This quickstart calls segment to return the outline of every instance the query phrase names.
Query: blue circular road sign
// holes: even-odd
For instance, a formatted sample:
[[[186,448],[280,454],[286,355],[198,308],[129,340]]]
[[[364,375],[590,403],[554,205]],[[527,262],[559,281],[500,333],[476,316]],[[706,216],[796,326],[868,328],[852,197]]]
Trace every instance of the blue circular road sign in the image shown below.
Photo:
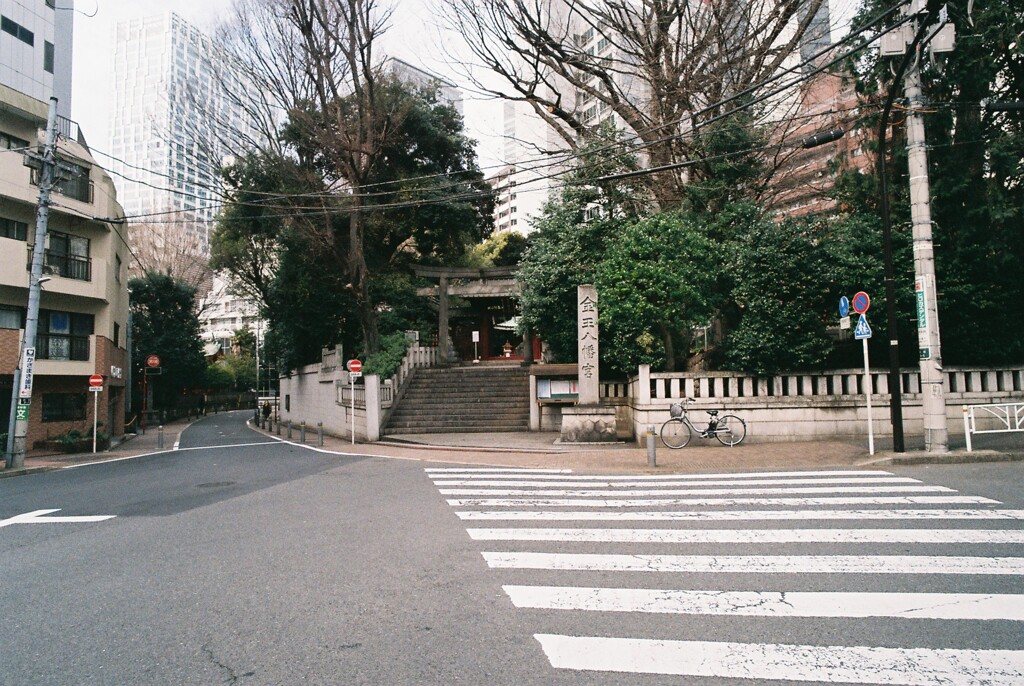
[[[842,296],[839,301],[839,312],[841,317],[845,317],[849,315],[850,304],[849,300],[846,296]]]

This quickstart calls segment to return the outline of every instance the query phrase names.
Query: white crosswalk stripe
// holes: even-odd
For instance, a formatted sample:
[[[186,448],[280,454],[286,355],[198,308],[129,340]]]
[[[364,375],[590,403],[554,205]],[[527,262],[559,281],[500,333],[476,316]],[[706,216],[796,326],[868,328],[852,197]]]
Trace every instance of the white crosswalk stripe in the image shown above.
[[[516,580],[502,587],[515,607],[534,613],[542,624],[551,612],[578,618],[580,630],[570,634],[536,632],[535,636],[552,666],[558,669],[686,676],[754,680],[930,686],[1004,686],[1024,684],[1024,630],[1016,629],[1017,640],[989,648],[965,637],[963,647],[941,641],[935,626],[948,631],[951,622],[1024,622],[1024,593],[1006,593],[1024,579],[1024,510],[1000,509],[998,501],[880,471],[838,470],[691,475],[582,475],[554,470],[452,468],[427,473],[463,522],[488,522],[487,528],[467,527],[470,539],[488,543],[480,552],[489,567]],[[811,642],[769,642],[772,623],[831,621],[831,633],[850,637],[847,645],[837,645],[832,634],[819,643],[814,623],[804,630]],[[741,640],[705,640],[699,626],[716,618],[761,617],[755,630],[723,624]],[[897,632],[897,644],[861,645],[875,633],[860,622],[914,622]],[[688,615],[687,623],[649,626],[630,617]],[[622,620],[619,635],[587,635],[589,626],[615,627]],[[597,626],[584,613],[609,618]],[[875,579],[885,580],[885,589],[871,589]],[[796,635],[791,623],[777,635]],[[837,529],[814,522],[845,522]],[[528,583],[539,574],[544,583]]]

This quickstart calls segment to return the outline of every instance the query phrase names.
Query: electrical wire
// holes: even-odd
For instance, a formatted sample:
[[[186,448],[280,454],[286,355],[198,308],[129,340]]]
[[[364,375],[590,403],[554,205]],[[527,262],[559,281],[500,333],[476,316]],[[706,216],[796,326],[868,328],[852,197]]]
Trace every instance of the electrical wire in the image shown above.
[[[792,74],[825,54],[835,51],[836,46],[841,45],[864,32],[883,20],[905,3],[900,2],[876,16],[857,31],[850,34],[841,41],[823,48],[803,62],[793,67],[780,71],[762,82],[751,86],[723,100],[705,107],[693,116],[709,112],[724,105],[744,97],[767,84],[777,81],[788,74]],[[704,126],[754,106],[796,85],[846,59],[878,38],[873,35],[868,41],[864,41],[808,73],[802,71],[796,78],[765,94],[702,123]],[[545,159],[542,165],[525,171],[563,166],[573,159],[578,159],[582,154],[593,155],[597,151],[589,150],[584,152],[574,151],[555,160]],[[414,180],[422,180],[451,176],[444,173],[364,185],[360,188],[376,187],[408,182]],[[638,147],[642,150],[653,145],[683,138],[688,135],[695,136],[695,132],[684,132],[649,141]],[[327,191],[308,194],[267,194],[267,198],[322,197],[330,197],[331,193]],[[164,212],[140,214],[128,216],[125,220],[150,218],[180,213],[181,209]],[[371,206],[374,210],[392,207],[416,206],[424,201],[411,201],[406,203],[391,203]],[[139,183],[188,197],[203,199],[200,196],[176,189],[163,189],[148,183],[139,181]],[[671,165],[630,173],[637,176],[680,167]],[[568,172],[562,168],[554,173],[528,181],[537,182],[563,175]],[[197,209],[206,210],[221,208],[228,204],[239,204],[226,201],[218,203],[212,203]],[[348,196],[376,197],[392,194],[387,192],[373,193],[348,194]],[[679,121],[650,128],[648,132],[662,129],[668,126],[677,126]],[[428,187],[425,191],[436,192],[444,187]],[[461,197],[482,197],[483,192]],[[451,196],[429,202],[448,201]],[[215,187],[207,186],[205,190],[216,191]],[[899,23],[879,35],[895,29]],[[684,166],[691,166],[693,162],[678,164]],[[111,155],[100,153],[113,159],[118,159]],[[126,175],[117,174],[123,178],[129,179]],[[633,134],[633,138],[638,138],[640,134]],[[306,208],[317,211],[322,208]],[[462,185],[467,182],[463,181],[456,185]],[[178,181],[176,177],[166,177]]]

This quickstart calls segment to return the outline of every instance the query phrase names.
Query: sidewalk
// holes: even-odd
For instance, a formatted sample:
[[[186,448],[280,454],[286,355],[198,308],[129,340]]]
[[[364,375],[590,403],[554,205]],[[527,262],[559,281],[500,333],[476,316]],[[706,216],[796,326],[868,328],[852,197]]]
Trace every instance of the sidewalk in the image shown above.
[[[423,434],[388,437],[377,443],[352,443],[344,438],[324,436],[324,446],[318,447],[316,432],[307,431],[305,446],[329,452],[487,467],[568,469],[589,472],[652,473],[694,473],[873,467],[882,468],[897,464],[938,464],[968,462],[1024,461],[1024,434],[977,437],[973,453],[964,451],[962,439],[953,442],[951,451],[943,455],[924,453],[923,446],[908,442],[908,452],[895,453],[879,442],[875,455],[870,455],[865,442],[823,441],[776,443],[750,443],[729,447],[696,438],[685,449],[672,450],[659,446],[656,452],[656,468],[649,468],[647,450],[632,443],[590,445],[558,443],[557,432],[520,432],[465,434]],[[24,468],[17,470],[0,469],[0,478],[89,463],[121,459],[158,452],[159,432],[152,426],[145,434],[128,436],[122,443],[102,453],[50,454],[32,451],[27,454]],[[194,421],[182,419],[164,425],[163,450],[172,450],[181,433]],[[281,436],[255,427],[249,419],[249,430],[280,440],[287,440],[284,428]],[[299,443],[298,430],[293,430],[292,443]]]
[[[977,441],[974,452],[964,451],[962,440],[943,456],[925,453],[922,446],[909,445],[906,453],[878,449],[870,456],[867,444],[836,441],[769,443],[747,443],[732,447],[696,438],[685,448],[675,451],[659,445],[656,454],[656,468],[649,468],[647,449],[632,443],[589,445],[558,443],[558,432],[509,432],[466,434],[421,434],[392,436],[372,444],[352,444],[350,440],[325,435],[322,449],[333,452],[475,466],[564,469],[591,472],[647,473],[696,473],[828,468],[883,467],[896,464],[925,464],[1004,461],[1024,461],[1024,433],[996,441]],[[318,447],[316,433],[307,431],[306,446]],[[276,433],[249,427],[255,431],[277,437]],[[298,431],[293,430],[292,442],[298,443]],[[287,435],[282,428],[282,440]]]
[[[126,434],[120,443],[105,451],[64,454],[39,450],[31,450],[26,453],[24,467],[19,469],[5,469],[0,460],[0,478],[34,473],[83,464],[116,460],[157,452],[160,439],[158,426],[151,426],[142,434]],[[163,428],[163,450],[171,450],[182,433],[195,419],[179,419],[167,423]]]

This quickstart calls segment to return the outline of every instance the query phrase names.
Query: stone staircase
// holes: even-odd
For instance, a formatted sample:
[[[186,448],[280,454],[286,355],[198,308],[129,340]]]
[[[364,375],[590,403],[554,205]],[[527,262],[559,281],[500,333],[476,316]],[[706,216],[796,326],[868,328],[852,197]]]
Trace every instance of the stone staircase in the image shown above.
[[[382,432],[386,435],[428,433],[463,433],[527,431],[529,422],[529,370],[517,364],[482,363],[448,368],[423,368],[415,370],[404,395],[388,420]]]

